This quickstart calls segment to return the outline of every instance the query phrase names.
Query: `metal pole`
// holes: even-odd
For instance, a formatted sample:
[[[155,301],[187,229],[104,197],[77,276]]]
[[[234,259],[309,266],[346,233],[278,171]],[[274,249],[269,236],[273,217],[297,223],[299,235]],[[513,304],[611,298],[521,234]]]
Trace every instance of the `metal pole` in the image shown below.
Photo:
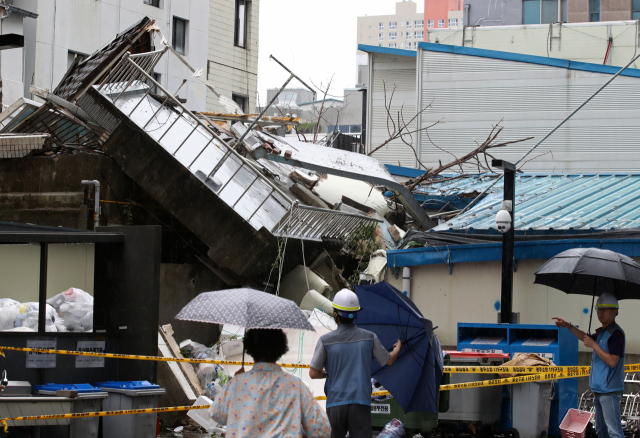
[[[296,77],[292,72],[290,76],[287,80],[274,96],[272,99],[259,115],[258,117],[254,119],[250,125],[237,141],[236,146],[240,144],[262,117],[284,89],[293,78]]]
[[[99,206],[100,198],[100,182],[97,180],[82,180],[81,183],[83,185],[95,185],[94,204],[94,232],[99,225],[100,213],[100,204]]]
[[[301,83],[312,92],[314,96],[314,100],[315,100],[316,92],[313,88],[308,85],[301,79],[272,55],[270,55],[271,60],[272,59],[276,62],[284,69],[289,73],[295,77]]]
[[[40,242],[40,259],[39,282],[39,302],[38,325],[38,334],[45,334],[46,314],[47,284],[48,258],[48,243]]]
[[[503,234],[502,257],[501,305],[501,323],[512,323],[513,291],[513,272],[514,250],[515,231],[514,227],[515,209],[515,165],[510,165],[514,168],[508,169],[505,165],[504,170],[504,201],[511,202],[511,226],[508,232]]]

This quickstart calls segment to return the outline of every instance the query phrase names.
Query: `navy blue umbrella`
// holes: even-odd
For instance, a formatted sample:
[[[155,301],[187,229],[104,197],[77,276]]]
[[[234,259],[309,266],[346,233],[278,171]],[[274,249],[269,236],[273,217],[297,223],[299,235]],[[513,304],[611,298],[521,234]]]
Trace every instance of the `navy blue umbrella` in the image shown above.
[[[382,366],[374,359],[372,376],[390,392],[405,412],[420,411],[437,412],[437,403],[443,370],[442,354],[440,344],[433,332],[432,322],[424,317],[412,301],[386,281],[368,286],[356,286],[355,290],[362,310],[357,315],[357,325],[376,334],[385,348],[390,349],[399,338],[404,347],[393,366]]]

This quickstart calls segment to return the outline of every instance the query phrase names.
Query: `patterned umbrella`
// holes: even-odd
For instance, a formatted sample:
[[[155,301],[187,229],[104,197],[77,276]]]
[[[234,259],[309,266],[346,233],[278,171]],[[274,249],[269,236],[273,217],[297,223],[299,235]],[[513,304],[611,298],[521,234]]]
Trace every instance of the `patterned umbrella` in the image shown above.
[[[315,331],[302,311],[293,301],[250,288],[240,288],[201,293],[184,307],[175,318],[181,320],[224,324],[231,324],[247,328],[296,329]]]

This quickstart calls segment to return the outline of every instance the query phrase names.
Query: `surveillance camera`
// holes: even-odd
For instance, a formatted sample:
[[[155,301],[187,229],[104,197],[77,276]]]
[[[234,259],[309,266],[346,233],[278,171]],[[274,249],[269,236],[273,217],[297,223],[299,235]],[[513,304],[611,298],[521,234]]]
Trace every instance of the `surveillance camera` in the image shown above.
[[[496,216],[496,223],[498,231],[503,234],[508,232],[511,228],[511,216],[509,212],[505,210],[500,210]]]

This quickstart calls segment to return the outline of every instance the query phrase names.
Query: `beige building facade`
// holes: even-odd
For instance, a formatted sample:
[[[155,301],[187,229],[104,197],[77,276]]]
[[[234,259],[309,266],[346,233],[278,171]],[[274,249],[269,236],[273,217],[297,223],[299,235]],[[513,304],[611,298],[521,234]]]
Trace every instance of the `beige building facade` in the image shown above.
[[[424,13],[417,13],[417,4],[411,0],[396,2],[396,12],[392,15],[368,16],[360,16],[357,20],[357,44],[390,48],[410,50],[417,50],[418,43],[424,40],[426,30],[424,18]],[[358,77],[356,83],[363,84],[368,83],[368,69],[366,68],[368,55],[358,49],[357,54]]]

